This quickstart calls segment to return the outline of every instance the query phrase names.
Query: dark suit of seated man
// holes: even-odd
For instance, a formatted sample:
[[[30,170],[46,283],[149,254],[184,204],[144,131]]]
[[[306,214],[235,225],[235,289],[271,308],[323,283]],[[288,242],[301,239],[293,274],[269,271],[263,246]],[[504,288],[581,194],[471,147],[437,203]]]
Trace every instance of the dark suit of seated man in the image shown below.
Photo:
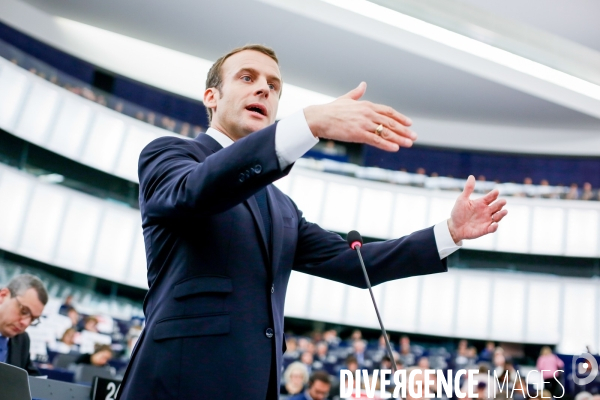
[[[31,375],[39,375],[39,372],[31,360],[30,355],[30,339],[25,330],[29,325],[34,326],[39,323],[39,319],[48,300],[46,289],[40,279],[32,275],[24,274],[16,277],[11,280],[6,288],[0,289],[0,361],[25,369]]]
[[[139,162],[140,204],[148,268],[149,291],[144,303],[146,326],[133,353],[119,393],[120,399],[266,399],[277,398],[284,348],[283,310],[289,277],[294,270],[364,288],[364,278],[356,255],[341,237],[307,221],[291,199],[271,184],[288,174],[294,162],[322,138],[370,144],[389,151],[411,146],[417,136],[408,128],[411,120],[389,107],[358,101],[366,89],[365,83],[330,104],[308,107],[274,124],[283,82],[273,50],[257,45],[249,45],[231,52],[217,60],[208,74],[204,98],[212,128],[192,140],[165,136],[154,141],[142,151]],[[475,182],[471,177],[449,220],[399,239],[363,245],[363,254],[373,285],[404,277],[447,271],[445,257],[457,248],[462,239],[474,238],[493,231],[506,212],[497,192],[475,201],[468,199]]]

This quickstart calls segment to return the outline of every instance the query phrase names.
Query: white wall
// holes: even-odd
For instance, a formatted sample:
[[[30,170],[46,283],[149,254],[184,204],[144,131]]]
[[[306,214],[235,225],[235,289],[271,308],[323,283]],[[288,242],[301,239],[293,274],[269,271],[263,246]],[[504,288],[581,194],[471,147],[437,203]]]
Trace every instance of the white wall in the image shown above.
[[[380,285],[373,289],[388,330],[437,335],[532,343],[557,343],[561,352],[574,353],[583,350],[585,345],[600,349],[598,297],[600,293],[599,280],[554,277],[534,274],[452,270],[448,273],[400,280]],[[49,264],[86,274],[142,288],[147,288],[146,263],[139,211],[42,181],[18,170],[0,164],[0,248]],[[293,272],[285,309],[288,316],[373,328],[378,326],[375,314],[371,307],[368,292],[330,281]],[[291,177],[277,183],[287,192],[300,182],[304,185],[312,183],[323,188],[323,210],[331,210],[316,214],[317,219],[327,223],[326,228],[346,231],[355,227],[367,234],[371,219],[386,217],[373,215],[364,220],[350,210],[343,216],[328,206],[333,188],[339,193],[356,197],[354,204],[359,204],[358,196],[376,196],[377,185],[352,186],[337,177],[325,183],[316,179],[316,173],[299,169],[293,172]],[[380,192],[389,209],[396,207],[396,214],[404,213],[410,202],[409,198],[424,199],[431,204],[442,204],[424,196],[422,189],[404,188],[396,193]],[[377,209],[376,205],[368,207],[363,202],[363,209]],[[410,229],[420,228],[419,223],[414,222]],[[430,225],[424,218],[420,223]]]

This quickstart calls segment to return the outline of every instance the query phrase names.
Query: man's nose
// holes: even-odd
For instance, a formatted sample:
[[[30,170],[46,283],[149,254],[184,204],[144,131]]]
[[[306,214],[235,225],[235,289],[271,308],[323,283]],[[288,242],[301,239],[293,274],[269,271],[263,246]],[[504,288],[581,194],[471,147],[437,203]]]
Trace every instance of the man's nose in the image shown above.
[[[264,81],[260,79],[257,83],[257,86],[255,94],[260,96],[261,95],[265,97],[266,98],[268,98],[270,92],[268,84],[265,79]]]

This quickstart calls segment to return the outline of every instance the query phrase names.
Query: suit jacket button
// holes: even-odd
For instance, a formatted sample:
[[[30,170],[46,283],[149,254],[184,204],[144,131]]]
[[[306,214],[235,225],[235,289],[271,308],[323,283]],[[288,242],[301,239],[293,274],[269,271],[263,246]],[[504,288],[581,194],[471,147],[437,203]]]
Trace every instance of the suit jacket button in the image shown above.
[[[273,295],[274,291],[274,283],[271,288],[271,292]]]
[[[265,332],[265,336],[270,339],[271,338],[273,337],[274,333],[273,329],[271,328],[267,328]]]
[[[239,181],[243,183],[245,181],[246,177],[244,173],[241,173],[239,177]]]
[[[258,164],[254,167],[254,170],[255,174],[260,174],[262,170],[262,166]]]

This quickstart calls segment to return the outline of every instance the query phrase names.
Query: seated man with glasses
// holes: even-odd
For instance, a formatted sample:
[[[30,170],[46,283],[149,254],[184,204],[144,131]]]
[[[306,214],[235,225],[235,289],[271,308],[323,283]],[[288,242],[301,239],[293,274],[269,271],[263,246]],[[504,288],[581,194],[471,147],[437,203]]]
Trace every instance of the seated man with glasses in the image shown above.
[[[12,279],[6,288],[0,289],[0,361],[25,369],[31,375],[40,375],[30,358],[30,340],[28,335],[25,331],[27,327],[39,324],[39,319],[48,300],[48,295],[43,283],[39,278],[29,274],[23,274]]]

